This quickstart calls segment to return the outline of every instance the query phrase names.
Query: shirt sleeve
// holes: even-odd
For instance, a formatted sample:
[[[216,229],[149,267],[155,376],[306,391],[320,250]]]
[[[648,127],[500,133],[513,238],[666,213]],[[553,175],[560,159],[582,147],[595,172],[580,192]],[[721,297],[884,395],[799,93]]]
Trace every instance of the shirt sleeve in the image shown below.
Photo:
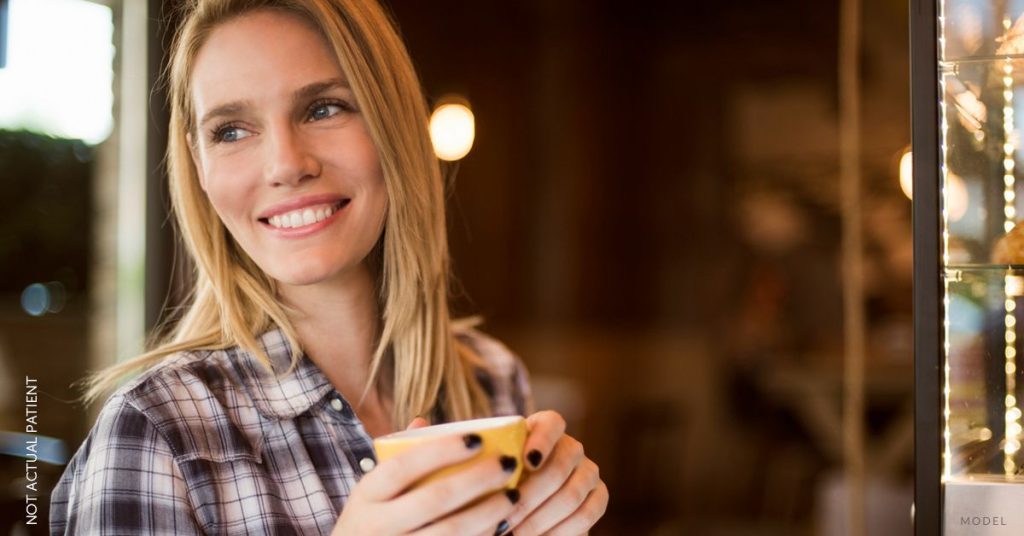
[[[188,498],[187,486],[175,462],[173,453],[161,435],[143,414],[126,402],[122,395],[116,395],[107,402],[89,436],[69,463],[52,494],[50,528],[51,534],[92,534],[115,535],[142,534],[163,535],[204,533],[195,520]]]

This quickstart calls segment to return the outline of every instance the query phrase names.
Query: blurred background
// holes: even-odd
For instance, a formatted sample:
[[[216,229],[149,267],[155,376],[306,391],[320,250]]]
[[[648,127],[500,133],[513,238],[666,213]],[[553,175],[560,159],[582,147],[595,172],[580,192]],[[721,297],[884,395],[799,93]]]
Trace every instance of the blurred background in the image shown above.
[[[391,0],[390,5],[434,107],[458,102],[473,111],[474,137],[469,151],[454,162],[449,214],[458,313],[484,315],[484,330],[504,340],[530,367],[538,407],[560,410],[600,468],[613,496],[608,513],[593,534],[797,535],[844,534],[842,452],[843,319],[839,182],[838,1],[800,0],[711,2],[540,0],[499,2]],[[0,180],[0,478],[0,534],[37,533],[24,525],[24,399],[26,376],[39,382],[39,432],[49,450],[39,463],[42,501],[91,426],[93,414],[74,401],[72,382],[97,368],[137,353],[155,324],[184,294],[187,266],[176,251],[161,160],[166,140],[165,92],[156,84],[174,23],[172,3],[153,0],[0,0]],[[861,158],[866,309],[865,445],[868,534],[909,534],[913,459],[910,199],[900,188],[900,160],[910,144],[907,2],[900,0],[862,0]],[[465,136],[455,115],[453,137]]]

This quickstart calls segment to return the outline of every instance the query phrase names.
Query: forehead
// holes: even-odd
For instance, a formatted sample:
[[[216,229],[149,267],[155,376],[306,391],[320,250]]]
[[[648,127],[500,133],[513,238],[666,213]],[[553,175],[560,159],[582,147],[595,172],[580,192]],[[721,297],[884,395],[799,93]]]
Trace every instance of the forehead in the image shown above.
[[[290,96],[295,89],[310,83],[331,78],[346,79],[337,58],[325,39],[308,21],[293,14],[272,10],[259,10],[236,17],[214,28],[197,54],[191,76],[192,99],[198,116],[205,110],[226,102],[244,100],[254,102],[272,101]]]

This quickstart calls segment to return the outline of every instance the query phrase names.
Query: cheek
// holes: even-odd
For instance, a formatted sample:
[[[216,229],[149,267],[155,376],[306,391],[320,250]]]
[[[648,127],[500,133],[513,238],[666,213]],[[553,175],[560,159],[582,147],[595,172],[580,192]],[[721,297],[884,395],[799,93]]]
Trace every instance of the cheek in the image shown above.
[[[376,235],[375,240],[383,230],[386,221],[389,204],[389,198],[385,182],[378,166],[369,183],[368,191],[371,201],[368,206],[369,210],[369,219],[372,230]]]
[[[348,143],[354,149],[349,155],[347,174],[354,177],[359,177],[359,188],[369,201],[366,205],[366,225],[378,234],[382,229],[386,218],[389,202],[387,189],[383,175],[382,168],[376,149],[369,137],[364,133]]]
[[[377,201],[375,205],[375,213],[377,216],[377,225],[376,227],[378,234],[383,231],[383,228],[387,218],[389,204],[389,200],[386,188],[382,179],[379,186],[379,193]]]
[[[231,201],[233,196],[229,195],[229,192],[225,192],[215,180],[214,182],[207,182],[206,192],[209,200],[220,217],[222,221],[230,227],[232,218],[232,205]]]
[[[233,169],[227,166],[215,165],[207,167],[205,186],[207,196],[223,222],[231,229],[233,223],[249,218],[245,209],[248,189],[244,181],[236,180],[237,177],[243,176],[243,170]]]

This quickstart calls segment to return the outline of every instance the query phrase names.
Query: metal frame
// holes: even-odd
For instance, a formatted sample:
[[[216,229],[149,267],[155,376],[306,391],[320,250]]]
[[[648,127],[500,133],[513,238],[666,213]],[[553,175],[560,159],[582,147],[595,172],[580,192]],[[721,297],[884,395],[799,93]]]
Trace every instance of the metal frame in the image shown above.
[[[937,0],[912,0],[910,6],[912,127],[913,167],[914,304],[915,416],[915,536],[939,536],[941,532],[941,494],[942,448],[941,441],[942,323],[940,267],[938,116]]]

